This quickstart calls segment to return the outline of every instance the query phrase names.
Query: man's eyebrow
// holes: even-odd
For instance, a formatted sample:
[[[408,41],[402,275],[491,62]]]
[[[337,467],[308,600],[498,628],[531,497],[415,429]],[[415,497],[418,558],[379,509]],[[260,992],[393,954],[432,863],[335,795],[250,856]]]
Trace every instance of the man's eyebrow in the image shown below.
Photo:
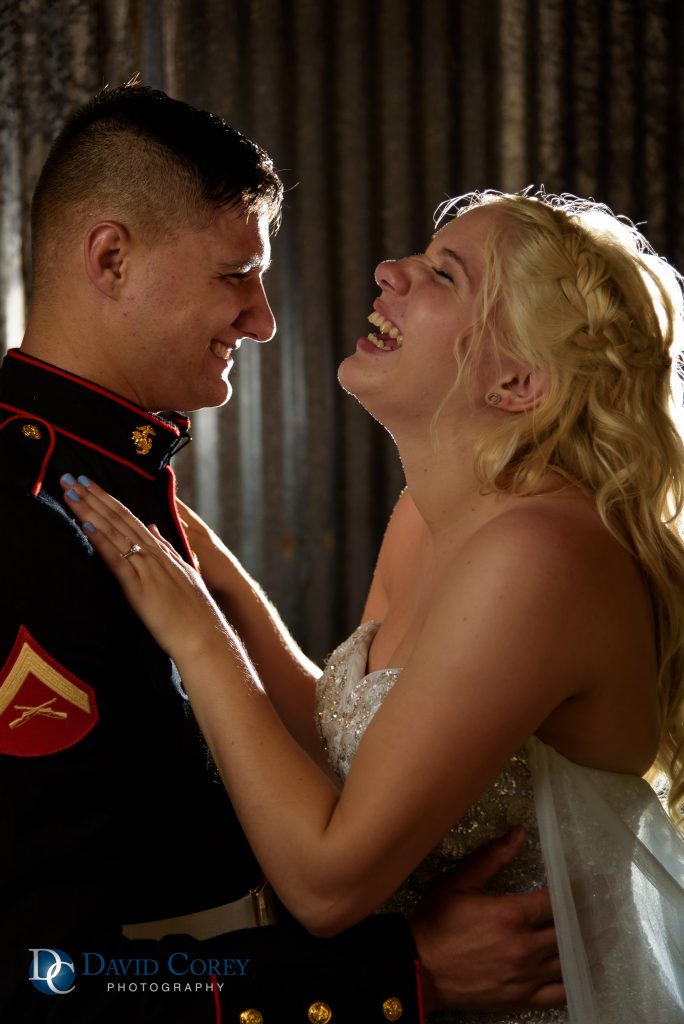
[[[447,247],[443,247],[439,249],[439,254],[452,260],[459,264],[465,275],[469,283],[472,284],[471,278],[465,263],[462,257],[458,255],[455,251]]]
[[[238,261],[221,261],[216,264],[218,271],[222,273],[241,273],[245,274],[257,269],[261,273],[265,273],[271,265],[271,258],[264,262],[256,256],[251,259],[242,262]]]

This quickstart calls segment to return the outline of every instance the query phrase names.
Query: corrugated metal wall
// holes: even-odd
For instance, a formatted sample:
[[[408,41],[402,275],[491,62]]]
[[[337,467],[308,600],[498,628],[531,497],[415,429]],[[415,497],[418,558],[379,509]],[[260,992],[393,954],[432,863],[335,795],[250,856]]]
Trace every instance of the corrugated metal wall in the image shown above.
[[[444,197],[480,186],[513,190],[542,182],[548,189],[590,195],[647,224],[646,232],[655,246],[684,268],[683,207],[684,5],[678,0],[341,0],[99,0],[1,0],[0,5],[0,126],[2,150],[2,307],[10,343],[18,343],[27,265],[26,204],[48,145],[66,111],[106,82],[117,84],[141,70],[145,82],[222,115],[270,150],[290,190],[268,282],[280,332],[268,347],[243,345],[234,374],[235,394],[228,408],[195,416],[195,443],[177,459],[183,492],[223,534],[275,598],[298,638],[313,655],[320,658],[352,627],[359,612],[383,524],[401,485],[401,471],[390,440],[335,384],[335,367],[363,331],[374,292],[372,269],[379,259],[421,249],[430,233],[433,208]]]

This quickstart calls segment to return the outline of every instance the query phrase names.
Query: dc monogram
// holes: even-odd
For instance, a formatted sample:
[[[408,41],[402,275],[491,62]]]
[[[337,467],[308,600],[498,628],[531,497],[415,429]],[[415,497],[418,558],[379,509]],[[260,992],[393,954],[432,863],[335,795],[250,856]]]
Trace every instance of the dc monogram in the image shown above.
[[[53,949],[31,948],[30,952],[34,955],[29,970],[29,979],[36,989],[46,995],[58,995],[67,994],[74,990],[75,970],[73,961],[67,954],[60,950]]]

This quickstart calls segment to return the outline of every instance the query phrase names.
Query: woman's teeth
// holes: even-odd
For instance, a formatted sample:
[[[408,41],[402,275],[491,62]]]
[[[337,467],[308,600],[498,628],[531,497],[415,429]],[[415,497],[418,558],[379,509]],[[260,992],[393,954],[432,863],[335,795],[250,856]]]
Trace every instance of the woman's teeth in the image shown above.
[[[367,336],[370,341],[377,347],[381,349],[389,349],[393,350],[402,346],[403,342],[403,336],[392,322],[384,318],[375,311],[368,316],[368,321],[379,329],[381,335],[385,336],[386,341],[373,332],[369,332]],[[394,345],[385,343],[390,339],[395,343]]]

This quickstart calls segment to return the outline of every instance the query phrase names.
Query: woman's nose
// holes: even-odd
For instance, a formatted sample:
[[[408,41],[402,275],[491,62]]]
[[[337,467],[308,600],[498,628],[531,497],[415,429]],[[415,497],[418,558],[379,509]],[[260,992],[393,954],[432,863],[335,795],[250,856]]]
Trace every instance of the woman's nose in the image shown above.
[[[394,292],[398,294],[403,294],[407,292],[409,287],[409,279],[406,269],[406,261],[402,260],[390,260],[381,262],[376,268],[375,275],[376,282],[381,289]]]

